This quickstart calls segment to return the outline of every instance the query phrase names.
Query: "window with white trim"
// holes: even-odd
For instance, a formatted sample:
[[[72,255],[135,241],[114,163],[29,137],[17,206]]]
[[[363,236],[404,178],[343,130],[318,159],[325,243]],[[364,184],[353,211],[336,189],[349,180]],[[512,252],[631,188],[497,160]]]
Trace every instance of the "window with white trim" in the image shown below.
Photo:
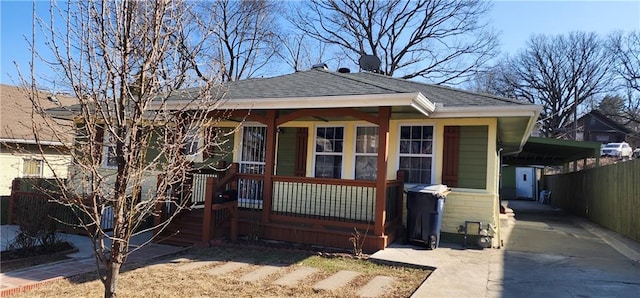
[[[375,180],[377,176],[377,164],[378,142],[378,127],[374,126],[356,127],[355,163],[355,180]]]
[[[43,173],[43,161],[38,159],[29,158],[25,158],[24,160],[23,158],[23,176],[26,177],[42,177]]]
[[[315,158],[314,162],[315,172],[315,177],[330,178],[342,178],[342,172],[343,151],[344,135],[344,127],[317,127],[315,137]]]
[[[403,125],[400,129],[399,170],[405,171],[405,183],[432,184],[433,150],[433,126],[413,125]]]

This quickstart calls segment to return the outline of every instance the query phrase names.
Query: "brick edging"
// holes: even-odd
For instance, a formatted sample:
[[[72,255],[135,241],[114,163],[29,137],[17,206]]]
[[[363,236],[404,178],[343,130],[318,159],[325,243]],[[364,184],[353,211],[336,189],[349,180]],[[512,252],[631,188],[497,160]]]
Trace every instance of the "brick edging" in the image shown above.
[[[13,288],[9,288],[0,290],[0,297],[5,297],[19,293],[29,291],[42,286],[49,283],[60,280],[64,279],[66,277],[58,276],[60,277],[56,277],[40,281],[37,281],[32,283],[19,286]]]

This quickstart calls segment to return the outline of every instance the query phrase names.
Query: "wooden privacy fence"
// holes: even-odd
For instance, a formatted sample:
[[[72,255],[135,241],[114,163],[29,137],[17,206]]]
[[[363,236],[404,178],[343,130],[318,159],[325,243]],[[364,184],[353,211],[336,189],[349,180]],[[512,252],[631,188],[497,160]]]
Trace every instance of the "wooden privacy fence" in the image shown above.
[[[87,231],[78,227],[80,224],[80,217],[85,218],[84,222],[91,222],[86,214],[79,210],[77,206],[69,206],[54,201],[59,196],[56,183],[53,179],[35,178],[16,178],[12,183],[12,189],[9,203],[8,218],[8,223],[20,225],[39,222],[43,224],[50,225],[52,229],[75,233],[86,234]],[[102,229],[107,230],[113,229],[113,209],[109,206],[104,209],[101,219],[101,225]]]
[[[551,205],[576,215],[588,218],[592,221],[635,240],[640,243],[640,159],[574,172],[545,176],[543,178],[543,187],[551,192]]]

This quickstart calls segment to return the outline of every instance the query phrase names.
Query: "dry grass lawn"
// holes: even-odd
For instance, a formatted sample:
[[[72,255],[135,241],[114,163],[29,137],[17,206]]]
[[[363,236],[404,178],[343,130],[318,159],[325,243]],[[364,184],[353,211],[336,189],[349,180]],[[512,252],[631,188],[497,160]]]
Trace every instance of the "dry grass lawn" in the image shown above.
[[[169,259],[158,260],[154,263],[135,267],[131,265],[125,266],[125,271],[120,276],[118,288],[120,297],[339,297],[355,297],[358,290],[377,274],[395,277],[396,281],[392,284],[392,288],[383,297],[408,297],[425,279],[431,272],[430,270],[382,265],[368,261],[343,257],[327,258],[303,251],[253,247],[231,246],[215,248],[194,249],[183,255],[175,256]],[[103,287],[94,274],[84,274],[67,279],[50,283],[36,289],[16,295],[17,297],[98,297],[103,295]],[[313,284],[340,270],[353,270],[363,274],[343,288],[329,292],[322,291],[318,292],[312,289]],[[287,273],[293,271],[300,266],[317,267],[320,272],[307,279],[295,288],[273,285],[272,282]],[[243,282],[239,280],[243,275],[256,269],[261,265],[279,265],[284,266],[279,272],[257,282]],[[234,272],[219,276],[211,276],[207,271],[228,261],[248,261],[250,265]],[[206,266],[186,271],[176,269],[192,261],[213,261]]]

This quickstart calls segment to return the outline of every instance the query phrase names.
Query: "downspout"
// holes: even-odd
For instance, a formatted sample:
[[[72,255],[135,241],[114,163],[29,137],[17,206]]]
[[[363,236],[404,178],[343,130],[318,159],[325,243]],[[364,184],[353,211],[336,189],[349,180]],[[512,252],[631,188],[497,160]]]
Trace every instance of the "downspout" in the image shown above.
[[[499,204],[498,209],[498,214],[496,224],[495,234],[496,242],[492,241],[492,246],[495,248],[501,248],[502,244],[501,231],[502,228],[500,222],[500,217],[502,206],[502,199],[500,193],[502,181],[502,152],[504,148],[500,147],[497,152],[498,156],[498,161],[499,161],[498,165],[499,169],[498,171],[499,175],[497,183],[498,197],[499,198],[498,203]]]

